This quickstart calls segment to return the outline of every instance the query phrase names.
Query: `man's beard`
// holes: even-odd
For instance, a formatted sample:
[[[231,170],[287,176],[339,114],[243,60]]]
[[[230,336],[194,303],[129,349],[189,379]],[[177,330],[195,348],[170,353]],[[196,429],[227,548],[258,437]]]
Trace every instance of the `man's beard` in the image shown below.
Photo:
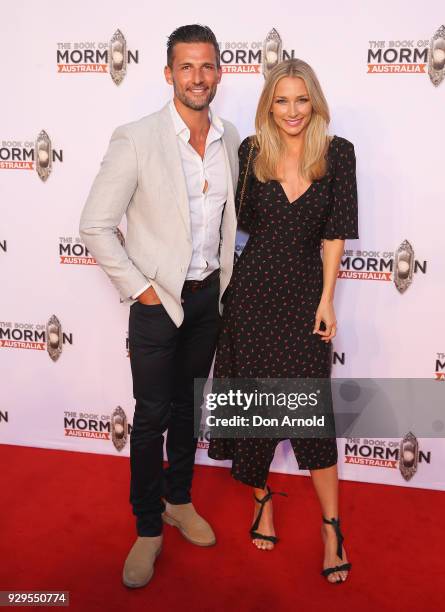
[[[198,101],[191,96],[189,97],[186,91],[180,91],[174,83],[174,88],[175,96],[187,107],[193,110],[199,111],[209,106],[213,100],[216,94],[217,86],[216,84],[211,88],[208,89],[206,93],[207,95],[200,100],[202,101]]]

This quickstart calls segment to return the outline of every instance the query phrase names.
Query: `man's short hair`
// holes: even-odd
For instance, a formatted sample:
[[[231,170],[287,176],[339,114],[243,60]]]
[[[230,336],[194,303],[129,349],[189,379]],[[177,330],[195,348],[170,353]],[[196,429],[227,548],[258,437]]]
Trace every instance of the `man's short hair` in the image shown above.
[[[180,26],[172,32],[167,41],[167,64],[171,69],[173,65],[174,46],[178,43],[209,43],[213,45],[215,50],[217,67],[220,68],[220,51],[218,43],[212,30],[207,26],[196,24]]]

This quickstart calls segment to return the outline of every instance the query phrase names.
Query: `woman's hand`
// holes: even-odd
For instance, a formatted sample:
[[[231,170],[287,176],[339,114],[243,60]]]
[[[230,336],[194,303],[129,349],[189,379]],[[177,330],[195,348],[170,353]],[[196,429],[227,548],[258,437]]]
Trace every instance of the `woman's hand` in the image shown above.
[[[337,325],[333,303],[330,301],[321,299],[315,315],[315,323],[313,333],[319,334],[322,340],[327,343],[335,337],[337,329]],[[325,331],[320,331],[320,325],[322,321],[325,325]]]

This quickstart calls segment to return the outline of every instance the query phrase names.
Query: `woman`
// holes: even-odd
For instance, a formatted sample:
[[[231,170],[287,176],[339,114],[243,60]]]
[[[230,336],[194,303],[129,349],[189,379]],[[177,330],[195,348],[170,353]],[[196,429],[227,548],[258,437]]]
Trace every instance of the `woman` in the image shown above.
[[[329,110],[316,75],[309,65],[296,58],[278,64],[269,74],[259,101],[256,117],[256,135],[243,141],[240,147],[240,176],[237,195],[239,225],[251,235],[237,264],[225,298],[225,306],[214,371],[214,378],[329,378],[331,366],[331,341],[336,334],[336,321],[333,303],[335,283],[346,238],[357,238],[357,199],[354,146],[344,138],[328,136]],[[291,443],[300,468],[309,470],[321,506],[324,549],[323,574],[331,582],[345,581],[351,565],[347,562],[338,516],[337,446],[335,438],[292,438]],[[210,442],[209,457],[220,460],[232,459],[232,476],[253,487],[255,500],[254,521],[250,532],[255,545],[261,550],[271,550],[277,541],[272,520],[272,493],[267,486],[267,477],[278,439],[217,439]],[[320,244],[324,254],[320,258]]]

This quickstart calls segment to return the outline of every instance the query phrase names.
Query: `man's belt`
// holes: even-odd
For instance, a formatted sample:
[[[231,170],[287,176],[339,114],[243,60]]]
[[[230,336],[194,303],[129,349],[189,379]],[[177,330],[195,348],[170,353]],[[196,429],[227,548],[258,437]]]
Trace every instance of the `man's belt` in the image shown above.
[[[183,287],[183,291],[185,290],[195,292],[213,285],[219,280],[220,271],[221,270],[217,269],[208,276],[202,281],[194,280],[185,280]]]

